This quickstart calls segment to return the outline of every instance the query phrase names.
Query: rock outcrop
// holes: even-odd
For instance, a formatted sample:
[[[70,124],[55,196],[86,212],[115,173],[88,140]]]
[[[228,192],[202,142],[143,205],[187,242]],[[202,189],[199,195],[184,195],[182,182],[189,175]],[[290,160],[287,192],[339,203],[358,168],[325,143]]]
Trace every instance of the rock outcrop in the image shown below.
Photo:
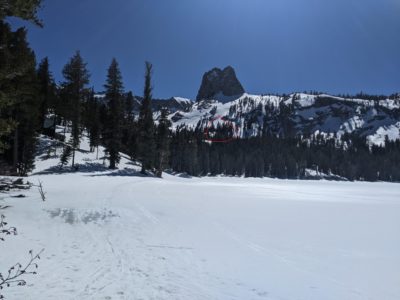
[[[237,78],[234,70],[230,65],[224,69],[215,68],[210,71],[205,73],[203,77],[200,89],[196,98],[197,101],[203,100],[207,100],[211,99],[218,100],[222,102],[227,102],[232,100],[236,97],[239,97],[246,92],[243,87]]]

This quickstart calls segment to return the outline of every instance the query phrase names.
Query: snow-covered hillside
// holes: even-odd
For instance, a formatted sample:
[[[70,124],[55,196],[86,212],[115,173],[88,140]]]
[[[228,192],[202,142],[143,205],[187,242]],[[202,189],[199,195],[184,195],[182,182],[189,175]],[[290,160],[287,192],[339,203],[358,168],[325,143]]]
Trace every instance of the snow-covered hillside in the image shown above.
[[[400,114],[400,99],[372,100],[345,98],[322,94],[316,95],[297,93],[288,96],[258,95],[245,94],[237,99],[227,102],[220,102],[216,100],[206,100],[193,103],[190,108],[185,107],[184,111],[178,109],[172,111],[170,118],[173,122],[175,128],[181,126],[195,127],[200,126],[204,127],[212,119],[219,116],[234,123],[240,137],[246,137],[256,135],[265,128],[277,134],[284,134],[285,127],[290,126],[294,134],[314,134],[315,132],[336,134],[340,136],[345,133],[354,133],[367,137],[370,142],[376,144],[383,144],[386,137],[393,141],[400,138],[399,130]]]
[[[119,170],[110,171],[102,164],[100,148],[100,159],[96,159],[96,153],[81,152],[76,156],[81,170],[77,173],[57,174],[57,158],[49,158],[45,151],[38,159],[36,172],[28,179],[32,182],[42,181],[48,199],[44,203],[35,189],[29,191],[26,198],[13,198],[1,195],[0,204],[13,206],[6,211],[8,221],[19,228],[19,236],[9,238],[1,244],[0,271],[6,270],[12,262],[27,260],[27,251],[45,249],[39,264],[39,274],[28,278],[28,286],[5,289],[4,293],[8,300],[85,299],[142,299],[223,300],[227,299],[316,300],[396,300],[400,298],[400,217],[400,185],[387,183],[363,183],[236,178],[188,178],[164,174],[164,179],[139,176],[137,167],[124,158]],[[85,140],[82,145],[83,150],[88,150]],[[51,141],[43,140],[42,146]]]
[[[156,121],[160,114],[160,107],[167,107],[170,113],[169,117],[173,124],[173,128],[185,126],[192,128],[210,126],[210,121],[214,119],[214,125],[225,120],[232,122],[238,130],[235,135],[240,138],[254,136],[265,130],[278,134],[288,134],[284,131],[290,126],[292,134],[304,134],[308,135],[317,133],[330,134],[335,134],[339,137],[346,133],[352,133],[365,137],[370,144],[384,145],[385,139],[394,140],[400,139],[400,95],[394,95],[390,98],[385,99],[373,100],[358,98],[347,98],[323,94],[294,93],[286,96],[266,95],[256,95],[244,93],[242,96],[218,97],[219,100],[212,100],[192,101],[187,98],[175,97],[168,99],[157,99],[153,100],[154,117]],[[134,112],[138,115],[141,99],[140,97],[135,97]],[[103,101],[104,94],[95,95],[99,101]]]

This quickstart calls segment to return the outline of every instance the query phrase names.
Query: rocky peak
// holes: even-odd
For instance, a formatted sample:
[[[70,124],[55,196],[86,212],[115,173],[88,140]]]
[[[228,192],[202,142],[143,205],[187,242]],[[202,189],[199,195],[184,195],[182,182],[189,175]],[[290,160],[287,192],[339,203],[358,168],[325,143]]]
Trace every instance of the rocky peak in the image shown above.
[[[204,100],[212,99],[221,101],[226,102],[234,99],[242,95],[245,91],[241,84],[237,78],[234,70],[230,65],[222,70],[218,68],[215,68],[209,71],[204,74],[200,88],[196,99],[197,101]]]

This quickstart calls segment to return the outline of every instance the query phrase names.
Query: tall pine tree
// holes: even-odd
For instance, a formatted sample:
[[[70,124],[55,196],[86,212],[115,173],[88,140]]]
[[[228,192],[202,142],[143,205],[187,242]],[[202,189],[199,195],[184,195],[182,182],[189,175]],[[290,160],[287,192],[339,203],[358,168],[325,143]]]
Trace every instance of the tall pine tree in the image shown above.
[[[121,128],[123,116],[123,86],[121,73],[117,62],[114,58],[108,70],[107,80],[104,86],[106,90],[107,112],[108,116],[104,130],[104,140],[106,151],[108,154],[110,163],[109,166],[110,169],[115,169],[118,162],[119,164],[120,157],[119,152],[121,148],[121,144],[122,128]]]
[[[38,83],[35,70],[36,64],[35,56],[33,52],[29,47],[26,36],[26,30],[22,28],[16,31],[15,36],[15,44],[17,56],[16,58],[25,65],[25,71],[13,80],[12,85],[14,89],[14,94],[16,98],[16,104],[13,109],[13,117],[18,124],[14,132],[13,145],[13,164],[14,168],[20,176],[24,176],[34,168],[34,158],[36,151],[36,140],[39,127],[39,111],[38,109],[40,101],[38,95]]]
[[[40,101],[41,99],[40,108],[39,125],[43,130],[45,134],[54,135],[55,131],[55,123],[56,119],[55,117],[57,102],[57,98],[56,87],[53,76],[50,70],[48,57],[45,57],[40,63],[38,67],[37,74],[40,90]],[[53,115],[53,121],[51,125],[48,121],[45,125],[46,116],[50,111]]]
[[[37,117],[36,112],[37,102],[36,104],[35,80],[33,72],[35,65],[35,57],[26,40],[26,30],[21,28],[13,32],[7,22],[6,17],[15,17],[34,22],[38,25],[41,25],[37,17],[37,11],[41,5],[41,0],[0,0],[0,165],[3,159],[7,165],[13,162],[15,172],[19,167],[19,174],[24,175],[33,165],[33,158],[35,146],[36,122],[33,121]],[[4,164],[1,170],[7,172],[7,168]],[[22,122],[28,122],[25,126]]]
[[[72,133],[71,131],[72,139],[72,168],[74,168],[75,160],[75,152],[78,148],[80,143],[81,125],[81,105],[89,93],[87,86],[89,82],[90,75],[86,67],[87,65],[82,58],[79,51],[77,51],[64,68],[62,72],[65,80],[62,84],[63,94],[65,98],[64,101],[68,101],[68,110],[69,112],[68,116],[72,124]]]
[[[134,109],[134,97],[132,92],[128,92],[125,98],[125,104],[124,106],[125,110],[123,123],[123,133],[122,137],[123,151],[130,156],[132,160],[136,159],[137,153],[137,122],[135,122]]]
[[[98,146],[100,145],[101,137],[100,139],[101,133],[100,108],[100,104],[97,100],[94,95],[94,91],[92,90],[89,97],[86,108],[86,123],[85,125],[87,129],[89,135],[90,151],[93,152],[97,147],[97,155],[98,153]],[[97,157],[98,159],[98,154]]]
[[[29,47],[26,36],[26,30],[21,28],[14,32],[11,31],[9,25],[0,21],[0,55],[2,63],[0,67],[0,131],[1,129],[0,137],[1,143],[0,148],[0,153],[3,152],[4,158],[12,167],[12,173],[20,175],[25,175],[33,168],[33,164],[36,145],[36,140],[38,125],[38,109],[39,105],[38,100],[38,87],[35,67],[36,63],[34,53]],[[9,149],[4,152],[5,148]]]
[[[155,152],[155,141],[154,132],[155,134],[152,107],[152,88],[151,84],[152,68],[152,63],[146,62],[145,82],[143,99],[141,104],[139,117],[138,124],[138,157],[141,161],[142,165],[141,173],[145,174],[146,170],[150,170],[154,168]]]
[[[14,41],[13,37],[15,33],[12,32],[10,25],[0,20],[0,154],[4,153],[5,150],[10,147],[10,141],[9,136],[16,127],[16,121],[11,118],[10,110],[17,101],[11,88],[11,80],[23,72],[24,66],[20,64],[15,65],[15,61],[14,58],[16,54],[14,50],[15,48],[13,41]]]

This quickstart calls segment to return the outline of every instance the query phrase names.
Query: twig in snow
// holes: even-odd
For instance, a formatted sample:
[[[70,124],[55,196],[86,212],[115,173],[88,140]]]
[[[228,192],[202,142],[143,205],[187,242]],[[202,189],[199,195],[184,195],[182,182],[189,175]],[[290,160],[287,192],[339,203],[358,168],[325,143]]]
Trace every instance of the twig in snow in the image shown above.
[[[46,196],[45,196],[46,194],[43,189],[43,186],[41,181],[39,179],[39,182],[38,189],[42,199],[44,201],[46,200]]]
[[[34,261],[40,260],[40,256],[44,250],[43,248],[40,252],[34,255],[32,250],[29,251],[30,257],[31,255],[29,262],[24,266],[18,263],[9,268],[7,275],[0,274],[0,292],[4,287],[17,286],[26,286],[26,281],[21,277],[29,274],[33,275],[37,274],[36,270],[38,269],[38,264]],[[4,299],[4,296],[0,295],[0,299]]]
[[[8,235],[17,235],[17,229],[14,227],[6,227],[8,224],[5,220],[6,217],[2,214],[0,216],[0,241],[4,241],[4,237]],[[8,207],[6,207],[0,206],[0,209],[4,209]]]

